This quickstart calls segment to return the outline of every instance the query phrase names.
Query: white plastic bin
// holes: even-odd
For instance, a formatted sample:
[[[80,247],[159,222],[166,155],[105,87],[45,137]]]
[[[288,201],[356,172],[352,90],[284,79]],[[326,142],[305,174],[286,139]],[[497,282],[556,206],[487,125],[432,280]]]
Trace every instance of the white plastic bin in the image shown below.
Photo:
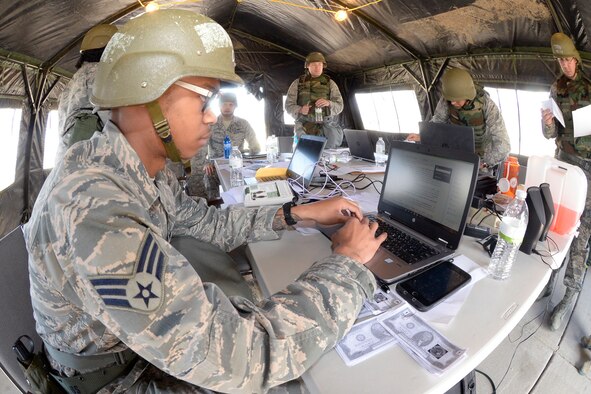
[[[555,216],[552,224],[550,230],[560,235],[571,234],[576,231],[579,225],[579,219],[584,209],[587,189],[587,181],[584,173],[580,168],[558,160],[552,157],[546,156],[531,156],[528,160],[525,183],[526,187],[533,186],[538,186],[543,182],[549,183],[555,210]]]

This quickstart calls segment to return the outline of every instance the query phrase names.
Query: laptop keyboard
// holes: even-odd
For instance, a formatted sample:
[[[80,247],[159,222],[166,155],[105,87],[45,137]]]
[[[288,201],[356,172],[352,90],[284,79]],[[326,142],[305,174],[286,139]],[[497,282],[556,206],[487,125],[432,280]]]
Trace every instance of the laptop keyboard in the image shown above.
[[[388,234],[387,240],[381,245],[383,247],[401,259],[409,264],[413,264],[435,255],[439,253],[437,250],[384,221],[379,219],[372,215],[367,216],[371,222],[378,222],[378,229],[375,235],[379,235],[385,232]]]

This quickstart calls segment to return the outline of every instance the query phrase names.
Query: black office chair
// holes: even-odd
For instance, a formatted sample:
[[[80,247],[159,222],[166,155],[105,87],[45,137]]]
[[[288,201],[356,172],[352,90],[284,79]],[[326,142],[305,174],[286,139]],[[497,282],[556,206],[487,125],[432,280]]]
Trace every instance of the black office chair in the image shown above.
[[[18,227],[0,240],[0,264],[2,265],[0,279],[0,315],[2,319],[0,326],[0,368],[21,392],[27,393],[29,388],[12,348],[15,341],[22,335],[27,335],[35,342],[35,349],[41,349],[42,342],[35,329],[35,324],[31,302],[29,288],[28,263],[28,255],[25,245],[22,229]]]

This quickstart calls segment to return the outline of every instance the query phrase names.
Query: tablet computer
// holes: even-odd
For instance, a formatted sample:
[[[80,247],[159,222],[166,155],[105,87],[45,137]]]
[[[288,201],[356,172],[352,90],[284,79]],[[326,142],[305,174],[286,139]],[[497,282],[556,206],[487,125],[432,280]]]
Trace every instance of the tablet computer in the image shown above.
[[[471,276],[466,272],[452,263],[450,259],[428,269],[410,278],[400,282],[396,286],[396,292],[405,300],[415,308],[420,311],[427,311],[464,286],[471,280]]]

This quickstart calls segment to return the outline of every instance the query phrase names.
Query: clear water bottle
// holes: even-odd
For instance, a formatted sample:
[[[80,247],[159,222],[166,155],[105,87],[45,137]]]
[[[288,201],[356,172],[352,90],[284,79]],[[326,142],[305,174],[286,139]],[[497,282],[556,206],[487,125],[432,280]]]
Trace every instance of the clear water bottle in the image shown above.
[[[272,135],[267,137],[266,143],[267,161],[272,164],[273,163],[277,161],[279,148],[278,150],[278,141],[276,135]]]
[[[224,158],[229,160],[231,152],[232,148],[230,137],[227,135],[226,135],[223,142],[224,152]]]
[[[315,107],[315,122],[318,123],[323,123],[323,115],[322,108],[320,107]]]
[[[232,146],[231,153],[229,159],[229,163],[231,170],[231,187],[241,186],[244,184],[243,173],[243,158],[241,153],[237,146]]]
[[[488,272],[489,276],[495,279],[502,280],[508,278],[517,253],[521,244],[527,227],[528,219],[528,209],[525,200],[527,194],[525,190],[521,189],[517,189],[516,196],[507,207],[502,219],[499,232],[498,240],[490,261],[488,268]]]
[[[378,141],[376,143],[376,151],[375,149],[376,156],[375,154],[376,161],[376,165],[381,166],[385,164],[386,157],[385,154],[385,143],[382,137],[379,137]]]
[[[298,135],[294,133],[293,138],[292,149],[292,153],[295,152],[296,147],[298,143]]]

